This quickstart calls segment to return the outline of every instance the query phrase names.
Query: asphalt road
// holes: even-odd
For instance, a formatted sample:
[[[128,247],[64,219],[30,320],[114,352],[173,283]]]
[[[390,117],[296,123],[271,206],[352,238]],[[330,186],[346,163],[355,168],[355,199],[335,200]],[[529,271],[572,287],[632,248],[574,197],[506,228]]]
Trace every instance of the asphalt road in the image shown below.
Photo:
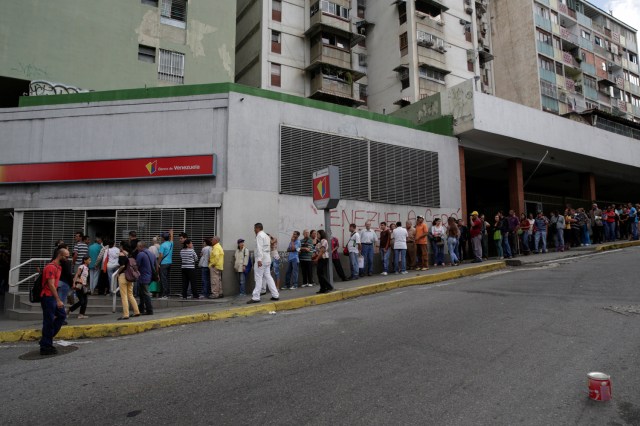
[[[640,313],[640,283],[638,279],[640,247],[535,267],[518,268],[432,286],[409,288],[354,300],[273,315],[177,327],[129,337],[79,342],[76,352],[40,361],[22,361],[17,357],[35,347],[32,343],[0,346],[0,424],[171,424],[176,425],[219,424],[474,425],[640,425]],[[593,402],[587,398],[586,374],[591,371],[604,371],[612,376],[613,401]]]

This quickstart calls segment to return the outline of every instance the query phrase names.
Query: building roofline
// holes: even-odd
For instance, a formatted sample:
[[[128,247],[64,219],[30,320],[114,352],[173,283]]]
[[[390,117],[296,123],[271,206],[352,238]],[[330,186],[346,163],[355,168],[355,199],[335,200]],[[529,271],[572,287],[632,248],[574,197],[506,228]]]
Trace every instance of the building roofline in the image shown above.
[[[586,0],[582,0],[584,4],[585,3],[590,7],[595,9],[599,11],[604,15],[614,20],[618,23],[632,30],[637,33],[638,30],[630,25],[617,18],[610,13],[591,3],[590,1]]]
[[[19,107],[31,107],[70,104],[80,104],[147,99],[155,99],[228,93],[233,92],[318,109],[375,121],[434,133],[446,136],[453,136],[453,118],[449,116],[419,125],[415,124],[409,120],[363,110],[273,91],[251,87],[234,83],[215,83],[209,84],[188,85],[99,91],[70,94],[20,97]]]

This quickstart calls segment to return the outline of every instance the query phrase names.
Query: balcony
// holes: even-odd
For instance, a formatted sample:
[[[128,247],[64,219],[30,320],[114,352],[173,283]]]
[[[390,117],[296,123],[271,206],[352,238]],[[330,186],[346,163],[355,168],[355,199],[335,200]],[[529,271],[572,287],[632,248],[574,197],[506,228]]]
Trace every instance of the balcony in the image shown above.
[[[558,100],[550,98],[546,96],[541,96],[543,110],[558,113],[559,111],[559,105]]]
[[[541,68],[539,68],[539,70],[540,78],[546,81],[550,82],[554,84],[556,83],[556,76],[555,72]]]
[[[632,105],[632,113],[635,117],[639,117],[640,119],[640,106],[634,105]]]
[[[344,69],[351,69],[351,52],[325,45],[321,43],[316,43],[311,47],[310,56],[310,68],[315,67],[317,63],[329,64]]]
[[[585,26],[587,28],[591,28],[592,26],[592,19],[586,16],[581,13],[577,12],[576,14],[578,23],[581,25]]]
[[[569,44],[572,45],[568,47],[577,47],[579,44],[578,40],[578,36],[565,27],[560,27],[560,35],[563,41],[563,45]]]
[[[601,103],[603,103],[610,106],[611,104],[611,99],[610,94],[606,92],[598,91],[597,93],[598,97],[598,101]]]
[[[537,39],[537,43],[538,51],[539,52],[552,58],[554,57],[554,50],[552,45],[543,42]]]
[[[597,90],[588,86],[584,86],[584,96],[594,101],[598,100],[598,94]]]
[[[593,51],[593,43],[589,40],[583,37],[578,37],[579,41],[579,45],[583,48],[590,51]]]
[[[562,62],[576,69],[580,69],[580,65],[576,60],[571,52],[563,51],[562,56]]]
[[[350,37],[352,33],[352,28],[351,21],[337,16],[318,11],[310,19],[310,27],[305,31],[305,35],[309,37],[320,31],[322,26],[330,27],[341,32]]]
[[[595,76],[596,74],[596,70],[594,65],[582,61],[580,64],[580,69],[589,74]]]
[[[568,8],[567,5],[563,4],[559,3],[561,4],[558,4],[558,11],[566,16],[568,16],[575,20],[576,18],[577,20],[576,13],[574,10]]]
[[[311,79],[311,94],[310,98],[347,105],[352,105],[363,102],[359,98],[361,96],[354,96],[353,91],[353,85],[322,74],[318,74]]]
[[[550,4],[549,0],[537,0],[538,2],[547,6],[550,6]]]
[[[551,33],[552,29],[551,21],[537,14],[535,16],[535,24],[542,29],[546,30],[547,31]]]
[[[628,69],[633,72],[636,73],[638,73],[639,67],[638,69],[638,64],[633,62],[629,61],[628,65]]]

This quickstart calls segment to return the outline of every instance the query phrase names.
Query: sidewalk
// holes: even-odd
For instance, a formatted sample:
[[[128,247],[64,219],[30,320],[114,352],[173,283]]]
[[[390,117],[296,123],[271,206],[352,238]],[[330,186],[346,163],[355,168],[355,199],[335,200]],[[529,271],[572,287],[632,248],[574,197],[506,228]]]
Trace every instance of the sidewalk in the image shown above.
[[[431,284],[463,277],[477,275],[511,266],[533,265],[540,263],[597,253],[603,251],[635,246],[640,246],[640,241],[624,242],[576,248],[566,252],[522,256],[504,261],[489,261],[481,263],[467,263],[457,267],[432,268],[428,271],[411,271],[405,275],[372,276],[353,281],[342,282],[338,280],[334,283],[335,291],[327,294],[315,294],[320,289],[317,285],[313,287],[280,291],[280,301],[271,302],[269,294],[262,297],[262,303],[251,305],[245,303],[251,296],[231,297],[199,303],[189,307],[187,301],[182,308],[155,309],[153,316],[143,316],[125,321],[116,321],[120,314],[96,316],[85,320],[79,320],[73,317],[68,320],[69,325],[63,327],[57,337],[59,339],[70,339],[110,337],[135,334],[159,328],[239,317],[243,317],[295,309],[335,302],[409,286]],[[19,321],[2,319],[0,323],[0,343],[38,340],[40,336],[41,321]]]

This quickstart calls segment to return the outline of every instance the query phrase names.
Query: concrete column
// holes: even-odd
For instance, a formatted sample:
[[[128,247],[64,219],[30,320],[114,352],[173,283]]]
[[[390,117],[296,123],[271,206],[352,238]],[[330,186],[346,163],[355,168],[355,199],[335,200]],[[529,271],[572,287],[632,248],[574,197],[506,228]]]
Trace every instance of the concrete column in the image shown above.
[[[461,217],[466,223],[468,215],[467,208],[466,183],[465,157],[464,147],[459,146],[459,160],[460,174],[461,196]]]
[[[581,173],[580,176],[580,184],[581,196],[582,198],[591,202],[596,200],[596,192],[595,175],[592,173]]]
[[[11,250],[12,254],[10,264],[10,268],[13,268],[17,266],[23,261],[20,257],[22,239],[22,235],[24,212],[22,211],[13,211],[12,245]],[[9,293],[18,293],[18,286],[14,286],[19,280],[19,269],[15,269],[9,276]]]
[[[509,208],[515,210],[517,214],[525,211],[524,189],[523,182],[523,177],[522,160],[518,158],[512,158],[508,160],[508,175],[509,197]]]

